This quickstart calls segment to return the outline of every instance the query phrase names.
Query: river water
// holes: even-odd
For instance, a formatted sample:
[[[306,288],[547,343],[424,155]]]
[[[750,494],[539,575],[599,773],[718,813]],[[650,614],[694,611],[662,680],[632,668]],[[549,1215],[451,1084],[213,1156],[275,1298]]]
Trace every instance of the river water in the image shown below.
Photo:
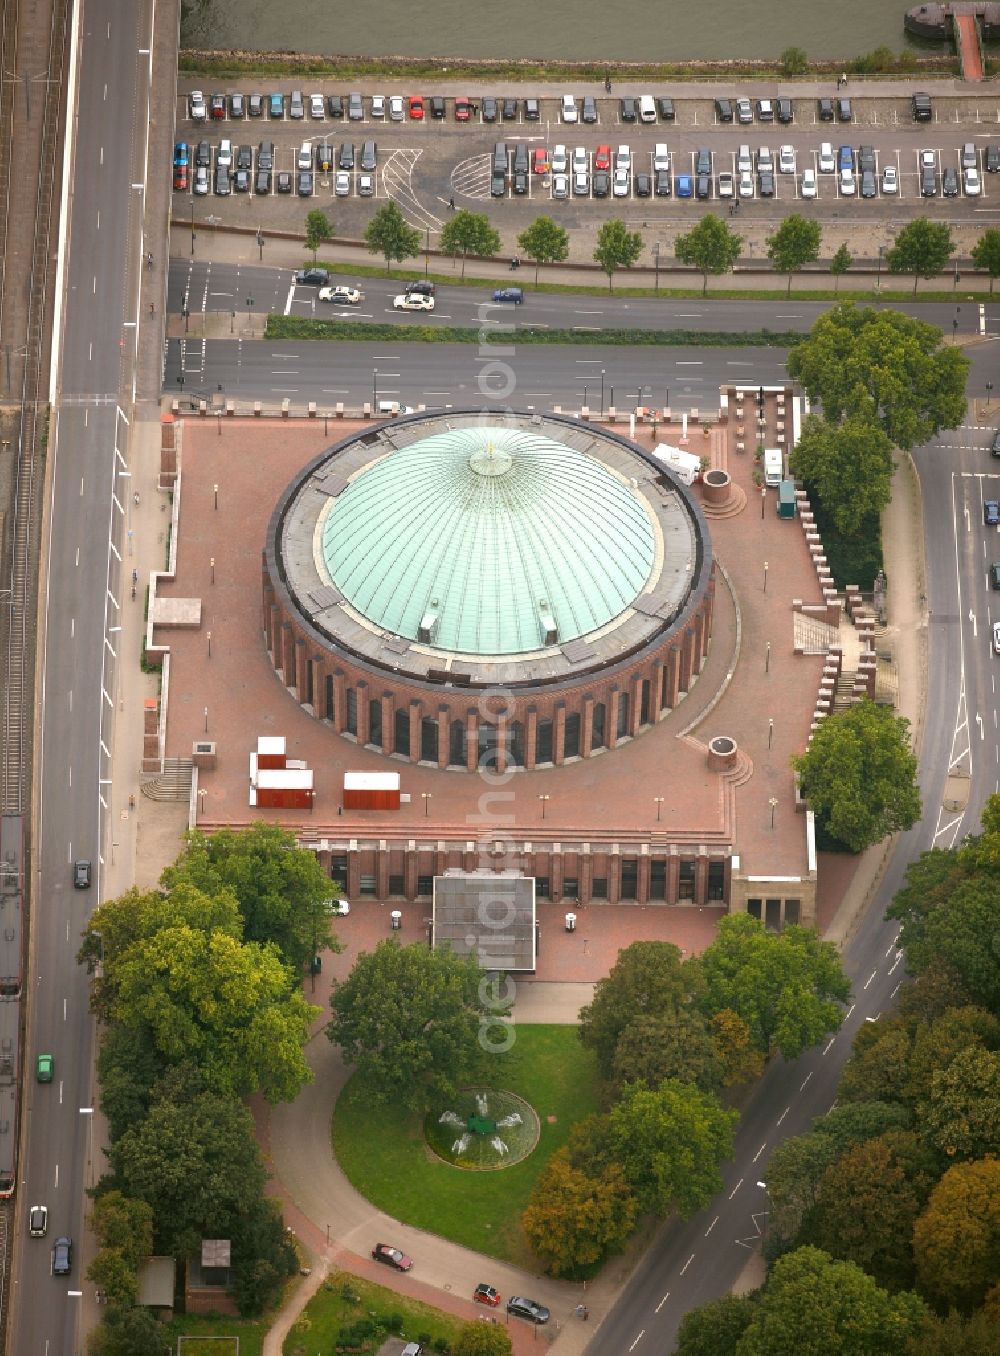
[[[328,54],[508,58],[563,58],[573,60],[665,61],[698,58],[774,57],[789,46],[799,46],[812,58],[845,58],[885,46],[896,52],[908,45],[902,26],[907,0],[716,0],[694,5],[687,0],[629,0],[620,9],[604,0],[499,0],[369,0],[365,5],[348,0],[188,0],[182,38],[184,46]]]

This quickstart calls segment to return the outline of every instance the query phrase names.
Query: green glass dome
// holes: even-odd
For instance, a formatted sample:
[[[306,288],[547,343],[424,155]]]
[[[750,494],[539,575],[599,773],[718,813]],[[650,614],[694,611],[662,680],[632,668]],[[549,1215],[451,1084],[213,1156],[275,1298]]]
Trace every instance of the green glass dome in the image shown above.
[[[319,526],[319,549],[329,577],[352,607],[380,629],[441,649],[476,656],[514,654],[562,644],[603,627],[630,606],[649,580],[657,549],[654,528],[643,499],[602,462],[540,433],[479,424],[435,433],[380,458],[349,483],[330,505]]]

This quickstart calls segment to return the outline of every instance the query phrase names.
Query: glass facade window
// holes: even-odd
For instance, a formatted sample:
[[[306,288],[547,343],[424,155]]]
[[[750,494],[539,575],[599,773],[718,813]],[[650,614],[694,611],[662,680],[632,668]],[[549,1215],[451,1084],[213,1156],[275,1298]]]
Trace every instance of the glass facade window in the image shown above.
[[[629,734],[629,696],[627,692],[620,692],[618,698],[617,738],[622,739]]]
[[[536,764],[551,763],[553,759],[553,722],[549,719],[537,721],[536,734]]]
[[[766,899],[764,922],[765,927],[768,931],[779,932],[781,927],[781,899]]]
[[[449,766],[465,767],[466,762],[466,734],[465,723],[460,720],[451,721],[449,744]]]
[[[508,724],[508,759],[511,766],[524,767],[525,757],[524,727],[521,721],[513,721]]]
[[[433,876],[429,875],[418,875],[417,880],[417,895],[421,897],[430,897],[433,892]]]
[[[579,895],[579,887],[578,878],[574,877],[564,877],[563,888],[562,894],[565,899],[578,899]]]
[[[801,909],[801,901],[798,899],[786,899],[784,902],[784,921],[785,925],[796,925],[800,923]]]
[[[565,759],[580,757],[580,749],[581,719],[579,712],[569,712],[565,718],[564,751],[563,755]]]
[[[660,710],[669,709],[669,664],[664,664],[662,672],[660,700]]]
[[[662,858],[652,858],[650,864],[650,900],[666,900],[666,860]]]
[[[762,900],[758,898],[750,898],[747,902],[747,911],[751,917],[761,921],[762,913]]]
[[[421,721],[421,737],[420,760],[437,764],[438,756],[438,723],[436,719],[431,717],[423,717]]]
[[[324,716],[326,720],[331,721],[335,720],[334,683],[332,675],[326,675],[325,680],[325,705]]]
[[[644,679],[641,684],[640,724],[644,725],[648,725],[651,719],[650,710],[651,705],[650,690],[651,692],[649,679]]]
[[[394,874],[390,873],[388,880],[388,889],[390,897],[401,897],[405,895],[405,877],[401,874]]]
[[[725,863],[721,861],[710,861],[708,868],[708,901],[713,902],[720,902],[724,900],[725,892]]]
[[[409,756],[410,748],[410,716],[408,710],[396,708],[394,719],[394,746],[393,751],[398,754]]]
[[[331,879],[339,885],[346,892],[348,877],[348,859],[346,854],[332,854],[330,861],[329,872]]]
[[[356,737],[357,733],[357,691],[353,688],[348,688],[346,694],[346,731]]]
[[[367,897],[373,897],[377,894],[376,875],[362,874],[360,877],[360,895]]]
[[[382,705],[380,699],[370,699],[369,704],[369,744],[377,748],[382,749]]]
[[[679,883],[678,896],[679,900],[693,900],[695,896],[695,863],[691,860],[682,860],[679,865]]]
[[[550,894],[550,878],[547,876],[535,876],[535,888],[536,898],[549,898]]]
[[[478,728],[478,759],[477,766],[489,773],[495,772],[498,764],[499,729],[497,725],[487,721],[481,721]]]
[[[624,899],[633,900],[637,898],[638,876],[638,862],[636,858],[625,858],[621,859],[620,878],[621,882],[620,897]]]
[[[593,898],[599,898],[603,899],[608,897],[608,882],[606,877],[593,877],[592,884],[591,894]]]
[[[310,660],[306,663],[305,686],[305,704],[312,706],[313,702],[314,686],[314,662]]]
[[[604,748],[606,744],[606,705],[602,701],[594,704],[593,712],[591,749]]]

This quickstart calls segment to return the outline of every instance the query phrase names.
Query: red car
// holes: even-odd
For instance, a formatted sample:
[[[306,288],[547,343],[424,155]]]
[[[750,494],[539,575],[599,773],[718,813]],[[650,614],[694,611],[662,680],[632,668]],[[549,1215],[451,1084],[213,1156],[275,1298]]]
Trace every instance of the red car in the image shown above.
[[[410,96],[408,101],[409,115],[412,120],[423,120],[424,116],[424,100],[422,96]]]
[[[539,174],[547,173],[549,169],[549,164],[547,150],[544,148],[537,148],[533,151],[532,164],[534,173]]]
[[[498,1307],[501,1301],[501,1294],[492,1286],[481,1282],[475,1289],[473,1297],[474,1301],[484,1304],[491,1307]]]
[[[174,166],[173,185],[174,191],[186,191],[189,186],[189,175],[188,166],[184,165]]]
[[[610,145],[599,145],[595,153],[594,160],[594,170],[600,170],[609,171],[611,167],[611,149]]]
[[[404,1272],[411,1270],[413,1263],[411,1258],[398,1249],[386,1244],[378,1243],[371,1253],[372,1259],[389,1266],[396,1270]]]
[[[464,122],[469,120],[471,116],[471,104],[469,99],[464,97],[455,98],[454,111],[456,121],[460,121]]]

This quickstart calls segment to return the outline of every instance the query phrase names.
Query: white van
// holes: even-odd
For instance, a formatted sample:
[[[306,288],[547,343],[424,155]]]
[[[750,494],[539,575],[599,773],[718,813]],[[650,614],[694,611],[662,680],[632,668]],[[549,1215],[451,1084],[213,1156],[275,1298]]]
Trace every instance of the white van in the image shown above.
[[[644,123],[655,123],[657,118],[655,102],[651,95],[640,95],[638,102],[639,120]]]
[[[783,461],[781,449],[776,448],[764,450],[764,480],[767,487],[778,488],[783,478]]]

